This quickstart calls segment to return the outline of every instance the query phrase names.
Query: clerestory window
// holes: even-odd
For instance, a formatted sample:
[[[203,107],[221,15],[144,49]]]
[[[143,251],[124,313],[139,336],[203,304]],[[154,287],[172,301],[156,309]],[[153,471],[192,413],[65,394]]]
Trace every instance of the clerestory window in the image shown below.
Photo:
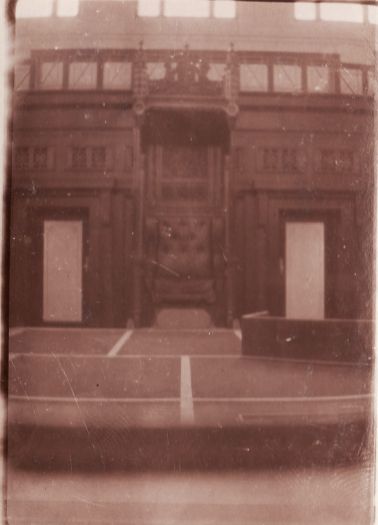
[[[236,0],[192,0],[188,1],[178,0],[138,0],[138,15],[142,17],[156,17],[162,15],[168,17],[183,17],[204,18],[208,17],[223,18],[234,18],[236,15]]]
[[[25,18],[45,18],[54,15],[61,17],[73,17],[78,15],[79,9],[79,0],[18,0],[16,6],[16,19]]]
[[[294,3],[294,15],[297,20],[320,20],[328,22],[340,22],[359,23],[368,22],[376,25],[378,21],[378,7],[375,5],[366,5],[356,2],[305,2],[299,1]]]

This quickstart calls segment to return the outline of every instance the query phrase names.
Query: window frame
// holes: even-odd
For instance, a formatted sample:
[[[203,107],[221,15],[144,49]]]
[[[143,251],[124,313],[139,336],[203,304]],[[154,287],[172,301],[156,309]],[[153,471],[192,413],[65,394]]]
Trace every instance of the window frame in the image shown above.
[[[350,2],[351,5],[356,5],[362,8],[362,20],[356,20],[332,19],[334,20],[323,18],[321,11],[322,4],[329,4],[333,3],[328,1],[313,2],[309,2],[298,0],[293,3],[293,8],[294,20],[297,22],[307,22],[312,23],[316,22],[327,23],[358,24],[378,25],[378,5],[365,4],[361,1]],[[315,16],[312,18],[300,18],[296,16],[296,4],[306,4],[309,3],[314,6],[315,10]],[[377,11],[376,20],[374,20],[374,16],[371,14],[374,7]],[[348,4],[347,0],[346,2],[340,2],[343,3]]]
[[[195,15],[169,15],[165,14],[165,0],[158,0],[158,14],[139,14],[139,0],[137,0],[136,7],[136,13],[138,18],[145,19],[154,19],[158,18],[171,19],[194,19],[199,20],[201,19],[206,20],[210,19],[215,20],[231,21],[237,19],[237,7],[238,3],[237,0],[228,0],[234,3],[234,15],[231,17],[226,17],[220,16],[215,14],[216,10],[216,5],[214,0],[208,0],[209,4],[209,14],[205,16]]]
[[[62,19],[68,18],[72,19],[78,16],[80,12],[80,0],[77,0],[77,10],[75,14],[60,14],[60,9],[63,4],[64,6],[64,0],[47,0],[50,7],[47,14],[40,14],[25,16],[21,16],[17,15],[17,7],[19,4],[20,0],[16,4],[15,12],[16,20],[29,20],[43,18],[43,19],[54,18],[64,18]]]

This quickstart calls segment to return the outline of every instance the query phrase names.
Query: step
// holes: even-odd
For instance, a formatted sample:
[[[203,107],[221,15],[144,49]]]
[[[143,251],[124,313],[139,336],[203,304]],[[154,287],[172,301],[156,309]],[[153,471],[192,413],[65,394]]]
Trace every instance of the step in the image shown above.
[[[157,310],[154,327],[166,329],[204,329],[211,328],[213,324],[210,314],[204,308],[191,308],[169,307],[165,307]]]

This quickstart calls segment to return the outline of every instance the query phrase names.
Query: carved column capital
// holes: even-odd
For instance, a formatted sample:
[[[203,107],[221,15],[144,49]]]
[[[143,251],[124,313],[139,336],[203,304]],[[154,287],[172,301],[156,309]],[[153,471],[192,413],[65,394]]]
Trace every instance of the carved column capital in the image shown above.
[[[148,95],[149,88],[148,81],[148,76],[146,66],[144,49],[143,48],[143,41],[141,41],[139,48],[135,56],[133,67],[133,93],[134,99],[133,110],[137,117],[140,117],[144,115],[146,108],[146,99]]]
[[[237,61],[233,43],[231,43],[230,48],[227,54],[225,75],[224,78],[224,94],[226,101],[226,105],[225,109],[227,116],[233,119],[236,117],[239,112],[238,98],[239,96],[239,69]]]

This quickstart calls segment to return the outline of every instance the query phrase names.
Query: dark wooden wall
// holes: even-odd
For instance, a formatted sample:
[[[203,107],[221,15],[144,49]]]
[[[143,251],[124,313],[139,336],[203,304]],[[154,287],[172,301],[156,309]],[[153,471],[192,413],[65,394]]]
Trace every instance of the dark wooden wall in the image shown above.
[[[269,96],[253,98],[246,96],[241,102],[239,115],[230,126],[230,203],[235,315],[268,309],[273,315],[284,315],[284,282],[281,262],[283,255],[283,225],[287,218],[325,221],[327,240],[327,317],[370,317],[372,313],[371,278],[372,274],[373,196],[373,120],[371,103],[365,99],[350,99],[347,106],[342,96],[313,97],[311,103],[303,96]],[[100,100],[73,94],[56,104],[47,104],[42,92],[29,106],[27,95],[19,102],[14,117],[13,178],[11,184],[11,220],[10,321],[12,325],[29,325],[42,323],[42,220],[54,217],[69,219],[79,217],[84,220],[84,324],[100,326],[124,326],[133,317],[135,290],[135,263],[137,251],[140,166],[136,159],[140,137],[129,101],[119,98],[104,106]],[[148,323],[147,309],[142,300],[142,323]]]
[[[235,302],[238,314],[267,310],[273,315],[284,315],[285,284],[284,279],[284,225],[286,220],[324,220],[326,232],[326,317],[346,318],[371,317],[373,220],[373,172],[372,115],[369,109],[363,114],[335,106],[327,112],[316,106],[289,106],[289,99],[282,98],[270,104],[269,110],[260,110],[265,101],[260,100],[259,107],[246,107],[238,119],[232,138],[234,213],[234,226],[237,257],[235,263]]]

